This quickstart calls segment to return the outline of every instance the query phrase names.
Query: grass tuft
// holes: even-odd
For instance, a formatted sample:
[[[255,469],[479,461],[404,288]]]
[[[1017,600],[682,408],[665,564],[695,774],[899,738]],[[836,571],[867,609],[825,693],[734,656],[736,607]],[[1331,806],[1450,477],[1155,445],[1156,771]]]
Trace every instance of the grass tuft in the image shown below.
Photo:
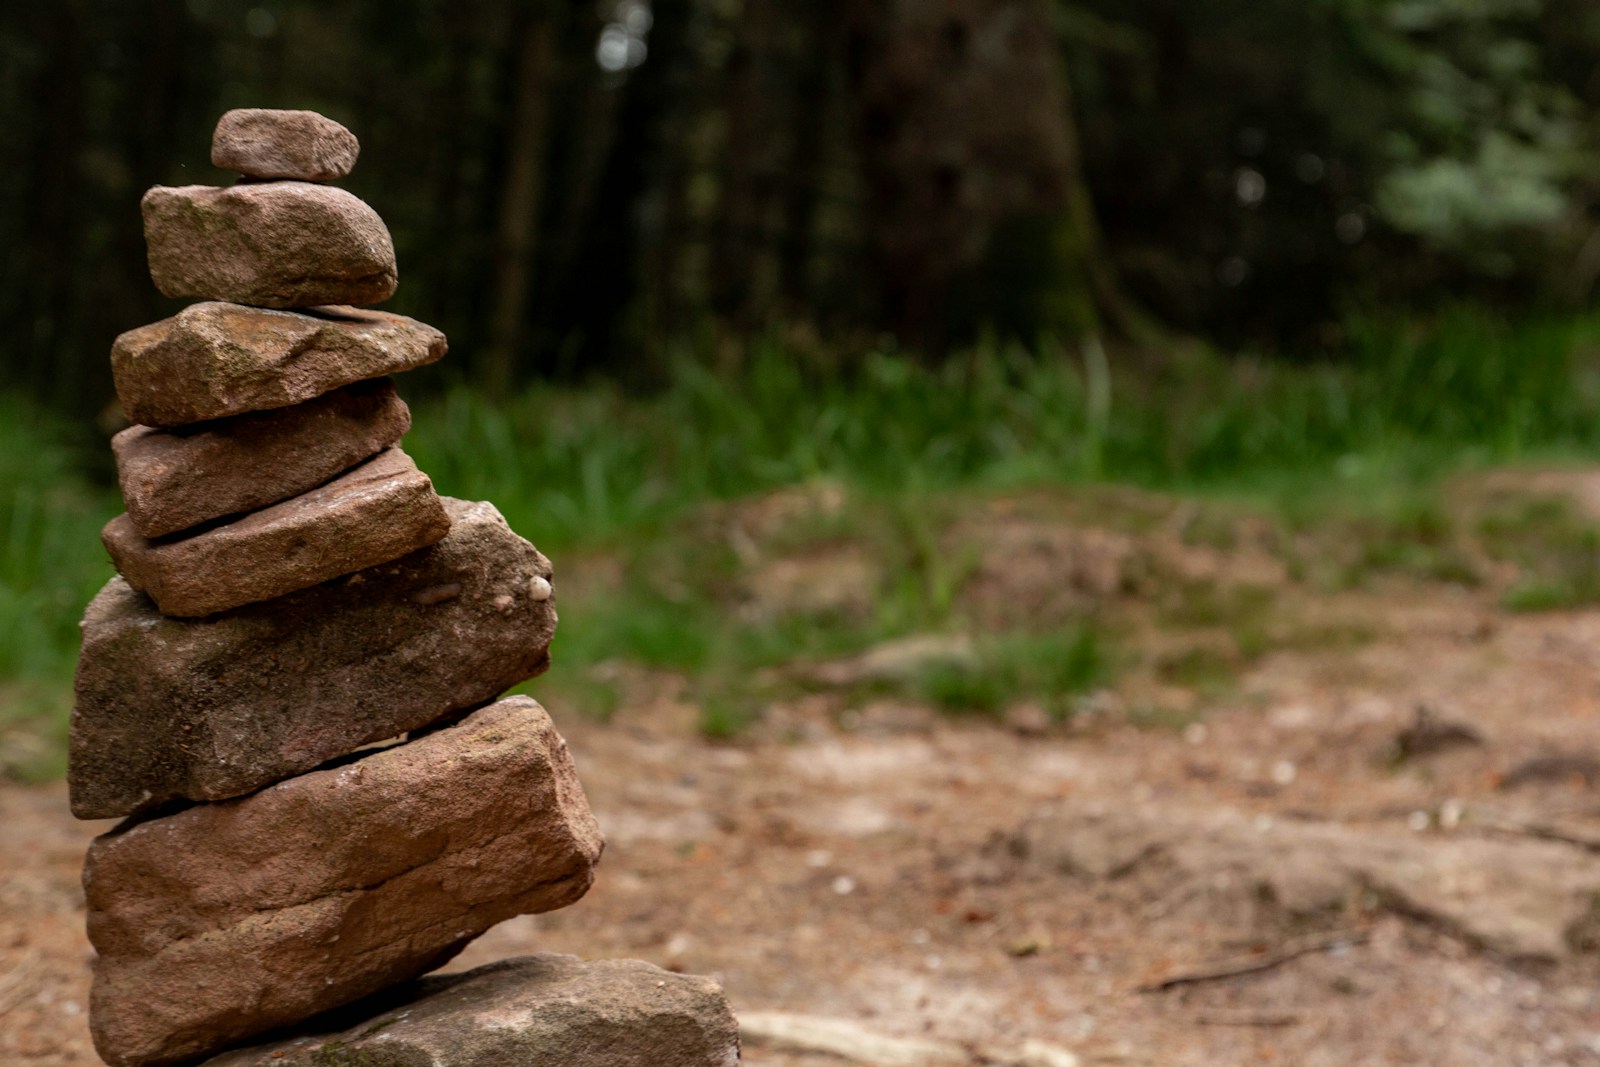
[[[57,776],[64,768],[65,727],[71,704],[69,683],[78,647],[78,622],[86,603],[113,573],[98,539],[101,526],[120,509],[114,492],[93,486],[83,472],[88,462],[67,425],[19,398],[0,395],[0,775],[32,780]]]
[[[1104,637],[1094,627],[1086,625],[1053,632],[998,635],[978,642],[970,661],[944,660],[932,664],[913,682],[912,695],[950,712],[996,715],[1022,700],[1036,700],[1054,720],[1062,721],[1071,715],[1072,699],[1108,678],[1112,665]]]
[[[1600,527],[1568,497],[1536,496],[1500,500],[1479,518],[1479,535],[1489,556],[1517,564],[1520,576],[1502,595],[1502,603],[1508,610],[1530,612],[1570,608],[1600,603]]]

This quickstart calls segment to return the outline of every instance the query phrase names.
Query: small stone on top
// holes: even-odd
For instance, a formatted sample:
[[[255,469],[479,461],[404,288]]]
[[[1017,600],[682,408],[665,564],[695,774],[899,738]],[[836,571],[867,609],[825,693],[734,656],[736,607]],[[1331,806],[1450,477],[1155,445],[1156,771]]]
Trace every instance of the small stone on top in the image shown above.
[[[359,141],[346,127],[313,111],[249,108],[229,110],[219,121],[214,134],[211,158],[213,165],[259,179],[287,179],[322,182],[340,179],[350,174],[359,153]]]

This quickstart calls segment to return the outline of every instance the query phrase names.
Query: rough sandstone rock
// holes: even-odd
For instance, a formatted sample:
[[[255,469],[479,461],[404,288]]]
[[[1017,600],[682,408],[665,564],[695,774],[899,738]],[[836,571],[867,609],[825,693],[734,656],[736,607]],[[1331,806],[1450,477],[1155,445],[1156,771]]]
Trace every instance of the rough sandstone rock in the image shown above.
[[[211,162],[217,167],[260,179],[293,179],[316,182],[336,180],[349,175],[359,155],[359,142],[345,126],[313,111],[248,108],[229,110],[219,120],[212,139]]]
[[[317,489],[225,523],[175,538],[152,540],[141,536],[126,513],[112,519],[102,531],[102,540],[116,567],[132,587],[149,595],[166,616],[199,617],[270,599],[393,560],[441,539],[449,531],[449,519],[429,479],[401,449],[390,448]]]
[[[124,412],[131,422],[158,427],[172,427],[299,403],[351,383],[407,370],[441,359],[447,350],[446,338],[438,329],[402,316],[347,307],[326,307],[307,313],[266,310],[218,302],[194,304],[172,317],[119,335],[110,354],[115,385]]]
[[[82,819],[124,816],[176,798],[214,800],[241,795],[374,742],[428,726],[542,672],[556,623],[549,560],[509,528],[493,505],[445,499],[452,532],[433,546],[354,576],[197,622],[166,618],[121,579],[113,579],[86,609],[70,735],[68,776],[73,812]]]
[[[385,448],[398,443],[410,427],[410,413],[388,378],[354,384],[299,405],[169,430],[134,425],[111,439],[128,517],[141,536],[154,538],[182,531],[211,520],[260,508],[311,490]]]
[[[496,922],[571,905],[589,889],[603,843],[566,748],[545,711],[529,698],[516,696],[478,711],[458,724],[346,764],[286,780],[248,797],[139,822],[94,840],[83,869],[89,938],[96,951],[89,1024],[98,1052],[113,1067],[180,1063],[366,996],[435,968]]]
[[[465,973],[432,976],[307,1027],[306,1034],[224,1054],[206,1062],[202,1067],[324,1067],[357,1062],[365,1067],[621,1067],[736,1067],[740,1054],[739,1027],[718,985],[711,979],[669,972],[638,960],[581,960],[571,956],[547,954],[499,961]]]
[[[291,181],[242,184],[229,187],[152,187],[141,200],[150,272],[159,290],[168,297],[192,297],[277,308],[333,304],[375,304],[392,296],[398,281],[391,235],[375,211],[351,193],[330,186]]]

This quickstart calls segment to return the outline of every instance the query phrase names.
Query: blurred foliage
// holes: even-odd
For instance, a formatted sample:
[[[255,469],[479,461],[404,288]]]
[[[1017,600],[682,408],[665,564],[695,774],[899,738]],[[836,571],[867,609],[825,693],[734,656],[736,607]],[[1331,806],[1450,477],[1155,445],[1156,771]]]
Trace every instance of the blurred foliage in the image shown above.
[[[90,486],[81,472],[86,465],[78,447],[82,440],[64,422],[17,396],[0,394],[0,777],[50,777],[64,770],[66,730],[71,702],[69,680],[78,649],[78,622],[86,602],[113,573],[98,540],[99,527],[118,509],[115,492]]]
[[[1510,315],[1587,301],[1600,274],[1600,129],[1600,0],[834,0],[796,6],[772,0],[398,0],[330,5],[304,0],[66,0],[0,9],[0,234],[0,318],[11,341],[0,377],[58,405],[96,410],[110,399],[103,352],[114,334],[172,311],[145,279],[137,199],[149,184],[229,181],[206,164],[209,129],[230,106],[311,106],[349,124],[364,144],[349,188],[378,207],[394,231],[404,281],[392,307],[441,325],[457,355],[418,380],[440,384],[453,372],[497,393],[535,378],[573,380],[597,373],[630,387],[664,385],[686,349],[717,374],[738,371],[753,338],[823,338],[846,361],[892,337],[901,351],[944,357],[980,341],[1103,338],[1118,362],[1133,347],[1159,365],[1174,329],[1236,347],[1321,355],[1350,350],[1347,322],[1471,299]]]
[[[1352,309],[1429,310],[1447,293],[1521,310],[1589,297],[1600,265],[1594,179],[1600,160],[1595,111],[1600,95],[1595,59],[1600,47],[1600,6],[1590,0],[1324,0],[1241,5],[1208,0],[1068,0],[1057,7],[1081,118],[1085,163],[1112,257],[1128,290],[1171,323],[1228,341],[1340,351],[1343,320]]]

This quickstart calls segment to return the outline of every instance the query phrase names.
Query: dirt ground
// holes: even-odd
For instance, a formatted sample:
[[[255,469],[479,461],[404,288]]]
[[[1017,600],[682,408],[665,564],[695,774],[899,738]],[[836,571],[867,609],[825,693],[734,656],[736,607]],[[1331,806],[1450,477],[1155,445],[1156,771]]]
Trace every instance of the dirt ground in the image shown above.
[[[951,718],[915,704],[820,693],[769,709],[761,724],[729,743],[704,740],[678,678],[642,672],[628,678],[621,710],[605,725],[550,709],[565,732],[609,844],[595,888],[577,907],[504,923],[470,947],[453,969],[533,950],[630,957],[719,978],[740,1014],[782,1012],[853,1021],[880,1035],[951,1042],[976,1063],[1178,1065],[1600,1065],[1600,610],[1507,615],[1491,590],[1418,582],[1341,593],[1333,607],[1375,627],[1372,640],[1268,652],[1223,694],[1159,693],[1192,713],[1170,723],[1134,725],[1129,712],[1157,683],[1134,675],[1095,695],[1064,725],[1016,707],[1004,722]],[[89,961],[77,874],[85,845],[106,826],[72,821],[63,785],[0,787],[0,1065],[94,1065],[85,1019]],[[844,1062],[836,1053],[799,1051],[760,1032],[746,1040],[746,1063],[793,1067]],[[891,1052],[857,1054],[858,1062],[903,1062]]]

